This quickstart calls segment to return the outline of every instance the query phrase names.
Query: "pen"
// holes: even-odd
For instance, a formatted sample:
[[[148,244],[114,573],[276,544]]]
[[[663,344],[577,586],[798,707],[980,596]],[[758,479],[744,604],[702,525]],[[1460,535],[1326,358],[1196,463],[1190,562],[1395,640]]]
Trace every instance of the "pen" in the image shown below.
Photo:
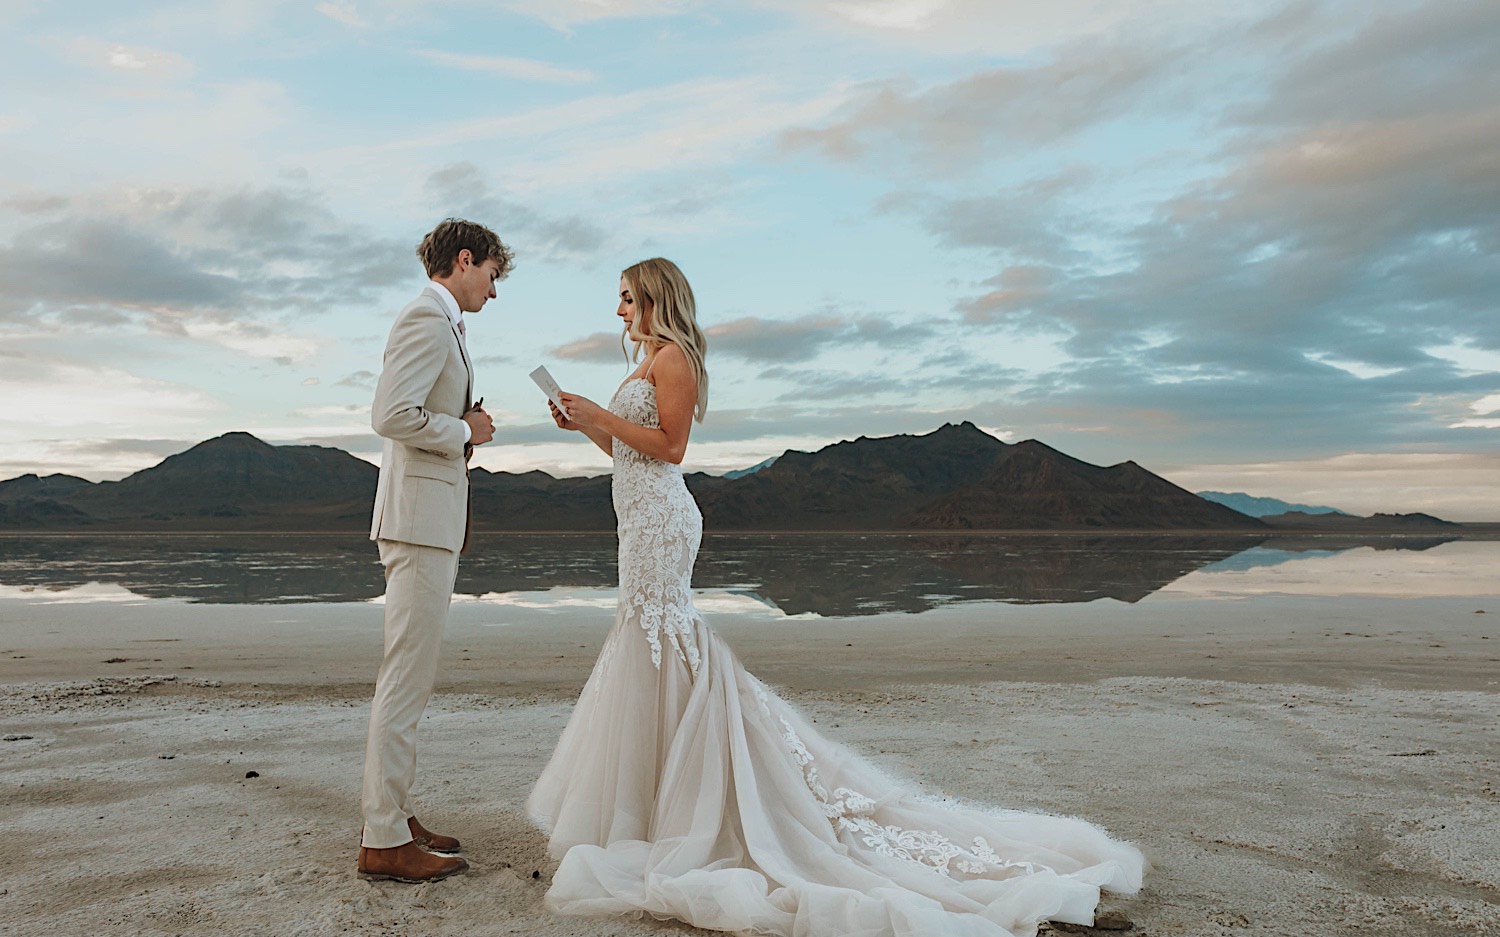
[[[482,409],[482,405],[484,401],[484,397],[482,396],[472,404],[469,412],[476,410]]]

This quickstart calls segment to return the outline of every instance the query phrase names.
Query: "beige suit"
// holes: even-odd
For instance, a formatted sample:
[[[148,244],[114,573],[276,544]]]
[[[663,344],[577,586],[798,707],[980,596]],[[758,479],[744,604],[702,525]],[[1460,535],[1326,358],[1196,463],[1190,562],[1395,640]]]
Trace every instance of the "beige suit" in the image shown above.
[[[362,795],[365,847],[390,848],[412,840],[406,820],[415,814],[408,796],[415,776],[415,731],[435,682],[442,632],[456,576],[458,555],[467,538],[469,484],[466,463],[466,431],[461,417],[472,404],[472,368],[457,328],[446,313],[439,292],[430,287],[399,314],[389,336],[372,411],[372,427],[385,440],[371,527],[386,572],[385,651],[372,703]]]

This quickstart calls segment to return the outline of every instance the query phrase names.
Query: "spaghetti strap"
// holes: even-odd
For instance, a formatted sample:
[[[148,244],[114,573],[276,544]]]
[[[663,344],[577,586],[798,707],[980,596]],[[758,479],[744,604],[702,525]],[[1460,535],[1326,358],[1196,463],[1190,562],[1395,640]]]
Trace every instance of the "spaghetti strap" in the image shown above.
[[[659,349],[652,357],[651,361],[642,377],[642,379],[649,381],[650,375],[660,353]]]

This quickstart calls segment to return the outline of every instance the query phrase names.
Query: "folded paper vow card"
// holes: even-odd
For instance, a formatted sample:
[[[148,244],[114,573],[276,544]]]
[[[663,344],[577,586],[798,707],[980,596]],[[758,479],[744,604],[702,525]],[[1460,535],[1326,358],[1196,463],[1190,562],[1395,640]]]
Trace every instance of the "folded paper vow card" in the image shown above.
[[[531,378],[566,417],[571,417],[562,401],[560,388],[548,371],[545,366],[540,366],[529,373]]]

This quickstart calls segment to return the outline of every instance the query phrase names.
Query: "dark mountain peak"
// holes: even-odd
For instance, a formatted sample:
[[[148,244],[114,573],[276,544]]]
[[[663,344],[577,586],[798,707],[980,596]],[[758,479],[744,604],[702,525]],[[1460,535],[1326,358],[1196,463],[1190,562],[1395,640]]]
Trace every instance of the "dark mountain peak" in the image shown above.
[[[747,468],[727,471],[722,474],[723,478],[731,480],[753,474],[758,471],[767,468],[776,462],[779,456],[773,456]]]
[[[1169,482],[1132,460],[1127,460],[1107,467],[1101,470],[1125,484],[1137,485],[1146,482]],[[1193,493],[1181,489],[1187,494]]]
[[[808,472],[853,472],[863,475],[873,472],[905,475],[928,473],[934,463],[987,461],[1008,447],[1004,443],[967,422],[959,425],[949,424],[927,434],[898,434],[872,437],[864,436],[831,444],[811,453],[798,450],[788,450],[751,476],[784,479]]]
[[[1042,465],[1051,466],[1059,470],[1071,471],[1073,474],[1106,472],[1110,471],[1072,456],[1036,439],[1027,439],[1009,446],[1006,461],[1020,465]]]
[[[977,482],[945,493],[910,515],[909,527],[968,529],[1215,528],[1256,528],[1260,522],[1219,505],[1199,498],[1130,461],[1105,468],[1080,460],[1035,439],[1027,439],[1005,448]]]
[[[810,453],[788,450],[769,465],[742,477],[699,482],[694,489],[707,518],[716,526],[727,528],[865,529],[902,527],[912,508],[944,493],[974,483],[1007,447],[1002,441],[967,422],[947,425],[922,435],[900,434],[841,441]]]
[[[533,483],[542,483],[558,481],[557,477],[541,470],[534,469],[523,472],[513,472],[502,470],[493,472],[478,466],[472,466],[470,470],[471,482],[475,476],[484,479],[523,481]]]
[[[94,486],[92,482],[79,477],[61,473],[39,476],[35,473],[28,473],[18,477],[0,482],[0,501],[11,501],[23,499],[63,497]]]
[[[1033,438],[1020,441],[1011,445],[1010,448],[1020,452],[1047,455],[1062,456],[1074,461],[1080,461],[1038,440]]]
[[[1195,492],[1202,498],[1219,503],[1251,516],[1261,517],[1295,513],[1306,515],[1334,514],[1347,516],[1347,512],[1331,507],[1292,503],[1272,497],[1254,496],[1244,492],[1226,492],[1206,490]]]
[[[932,432],[924,434],[901,434],[879,437],[863,437],[829,446],[813,454],[813,462],[828,466],[836,460],[845,463],[855,463],[866,468],[881,468],[905,473],[927,473],[934,462],[944,461],[965,462],[986,462],[1007,448],[1006,444],[969,423],[959,425],[947,424]]]
[[[221,451],[225,452],[246,451],[263,451],[272,450],[277,448],[250,433],[242,431],[232,431],[199,443],[185,452],[204,451]]]
[[[270,517],[286,513],[289,505],[319,505],[328,510],[359,513],[356,507],[374,494],[377,467],[338,448],[311,445],[273,446],[246,432],[232,432],[204,441],[109,486],[99,486],[77,502],[90,513],[170,521],[181,517],[207,518]]]
[[[136,472],[121,481],[127,485],[140,478],[175,474],[181,472],[198,472],[220,467],[266,462],[277,458],[278,448],[267,443],[248,433],[236,431],[203,441],[183,451],[169,456],[155,466]]]
[[[979,435],[994,439],[992,435],[987,433],[971,421],[965,420],[958,423],[946,423],[933,432],[925,435],[931,437],[969,435]]]
[[[42,483],[55,486],[72,486],[94,484],[86,479],[65,473],[57,473],[41,476],[36,473],[27,473],[5,481],[0,481],[0,485],[7,485],[15,483],[34,484]]]
[[[1410,513],[1394,513],[1390,514],[1378,513],[1371,515],[1371,522],[1419,526],[1461,526],[1456,524],[1422,512],[1414,512]]]
[[[1301,511],[1290,511],[1261,518],[1273,526],[1312,530],[1349,531],[1402,531],[1442,529],[1449,530],[1463,527],[1462,525],[1420,512],[1406,514],[1394,513],[1377,513],[1367,517],[1353,516],[1340,513],[1309,513]]]

